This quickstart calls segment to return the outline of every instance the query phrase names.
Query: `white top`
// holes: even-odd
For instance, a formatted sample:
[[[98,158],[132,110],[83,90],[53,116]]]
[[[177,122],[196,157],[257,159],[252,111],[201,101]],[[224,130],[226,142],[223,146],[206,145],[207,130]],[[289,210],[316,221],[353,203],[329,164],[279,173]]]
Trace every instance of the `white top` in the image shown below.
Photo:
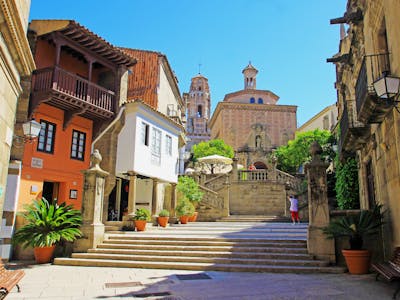
[[[298,211],[298,199],[295,198],[291,198],[290,196],[289,200],[291,205],[290,206],[290,211]]]

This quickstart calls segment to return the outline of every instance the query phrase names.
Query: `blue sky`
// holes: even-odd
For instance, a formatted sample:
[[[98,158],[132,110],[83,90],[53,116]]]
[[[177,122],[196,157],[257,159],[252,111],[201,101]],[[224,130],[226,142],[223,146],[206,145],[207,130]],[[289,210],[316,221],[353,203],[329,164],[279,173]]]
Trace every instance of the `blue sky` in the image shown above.
[[[328,20],[344,15],[347,0],[206,0],[199,1],[184,0],[32,0],[31,5],[30,19],[73,19],[116,46],[158,51],[166,55],[178,78],[181,93],[188,92],[191,78],[198,74],[201,63],[201,72],[209,81],[213,111],[218,102],[223,100],[225,94],[243,89],[243,77],[241,71],[250,61],[259,71],[257,78],[257,89],[269,90],[280,96],[279,104],[298,105],[297,122],[299,126],[327,106],[336,102],[335,79],[335,69],[333,64],[326,63],[326,58],[333,56],[338,50],[339,36],[339,25],[330,25]]]

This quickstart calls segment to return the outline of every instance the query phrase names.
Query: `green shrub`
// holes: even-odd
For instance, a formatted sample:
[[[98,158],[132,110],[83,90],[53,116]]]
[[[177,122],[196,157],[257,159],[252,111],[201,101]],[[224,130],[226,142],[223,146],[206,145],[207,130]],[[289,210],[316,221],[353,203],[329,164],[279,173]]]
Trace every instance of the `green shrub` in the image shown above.
[[[178,217],[185,216],[192,216],[195,210],[194,206],[188,199],[184,198],[179,201],[178,200],[178,204],[176,207],[176,213]]]
[[[191,177],[187,176],[181,176],[178,178],[177,191],[179,192],[186,198],[190,201],[196,203],[200,202],[202,198],[204,193],[200,191],[199,186],[195,180]]]
[[[137,210],[136,208],[135,217],[134,215],[133,220],[139,220],[150,221],[151,219],[150,211],[145,208],[138,208]]]
[[[168,210],[164,209],[160,211],[158,215],[160,216],[158,217],[169,217],[170,214]]]

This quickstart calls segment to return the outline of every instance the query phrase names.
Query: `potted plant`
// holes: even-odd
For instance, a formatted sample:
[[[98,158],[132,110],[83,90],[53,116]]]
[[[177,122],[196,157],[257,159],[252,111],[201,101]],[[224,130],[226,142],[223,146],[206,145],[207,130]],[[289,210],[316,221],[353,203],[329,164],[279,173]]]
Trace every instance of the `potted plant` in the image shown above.
[[[151,220],[150,211],[145,208],[137,208],[135,214],[133,218],[135,226],[138,232],[139,231],[144,231],[146,226],[147,221],[149,221]]]
[[[162,227],[166,227],[169,219],[169,215],[170,215],[168,210],[164,209],[162,209],[159,213],[157,219],[158,224]]]
[[[189,201],[191,202],[194,207],[193,213],[189,216],[189,221],[193,222],[197,220],[198,212],[195,212],[196,208],[201,200],[204,194],[200,189],[198,184],[192,177],[186,176],[180,176],[178,179],[177,189],[178,193],[178,198],[185,198]]]
[[[176,207],[176,213],[180,220],[181,224],[187,224],[190,215],[191,216],[193,214],[195,209],[193,205],[188,199],[184,198],[182,198],[178,203],[178,204]]]
[[[368,273],[371,255],[370,251],[362,248],[364,240],[368,237],[377,234],[383,222],[383,214],[381,211],[382,205],[376,205],[373,210],[362,210],[358,213],[353,215],[347,215],[331,221],[327,227],[323,228],[323,232],[330,238],[343,237],[347,237],[349,240],[350,249],[343,249],[342,253],[345,258],[346,263],[350,273],[353,274],[364,274]]]
[[[29,246],[33,247],[35,259],[37,263],[46,263],[50,262],[53,255],[56,244],[63,242],[72,242],[83,234],[79,228],[82,223],[82,216],[79,210],[74,209],[72,205],[49,203],[44,197],[40,200],[36,200],[30,205],[25,206],[25,211],[18,214],[23,217],[26,222],[24,226],[18,229],[13,236],[13,243],[17,244],[21,244],[24,249]]]

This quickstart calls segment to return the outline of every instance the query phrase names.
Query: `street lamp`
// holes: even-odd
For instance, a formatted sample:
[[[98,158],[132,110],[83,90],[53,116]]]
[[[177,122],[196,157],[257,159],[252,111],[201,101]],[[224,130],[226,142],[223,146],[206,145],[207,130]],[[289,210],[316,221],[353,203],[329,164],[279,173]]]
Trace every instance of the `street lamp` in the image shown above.
[[[385,74],[383,74],[383,76],[374,82],[373,85],[376,93],[379,98],[384,99],[392,100],[395,96],[399,94],[400,78],[392,76]]]
[[[17,142],[28,143],[32,143],[33,140],[39,136],[41,128],[41,124],[35,120],[31,120],[22,124],[23,133],[24,135],[22,136],[14,135],[14,139],[15,138]]]

